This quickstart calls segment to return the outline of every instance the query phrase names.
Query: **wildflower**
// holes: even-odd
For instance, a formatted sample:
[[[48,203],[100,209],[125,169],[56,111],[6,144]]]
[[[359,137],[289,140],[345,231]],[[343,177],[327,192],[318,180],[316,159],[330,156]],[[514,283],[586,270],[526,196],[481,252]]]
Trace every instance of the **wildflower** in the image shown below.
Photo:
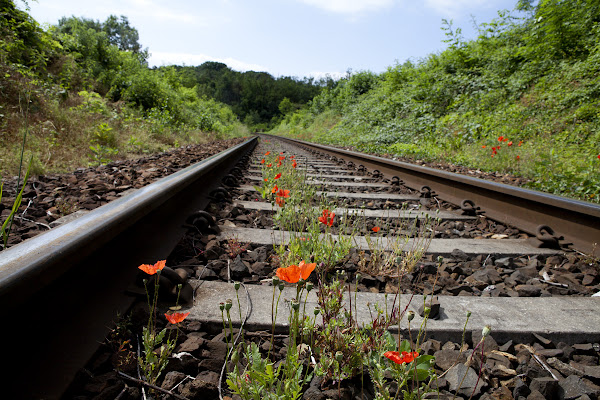
[[[266,165],[268,166],[266,167],[270,167],[268,168],[272,167],[272,163],[270,163]]]
[[[264,178],[264,181],[267,182],[268,182],[268,178]]]
[[[143,264],[138,267],[140,269],[146,273],[150,275],[152,275],[156,273],[164,268],[166,264],[166,260],[162,260],[160,261],[159,261],[153,265]]]
[[[275,194],[278,190],[278,186],[276,185],[272,188],[271,193]]]
[[[487,337],[491,333],[491,329],[490,325],[486,325],[482,330],[482,339]]]
[[[376,226],[372,228],[372,231],[376,233],[380,231],[380,227]]]
[[[285,200],[281,197],[276,197],[275,201],[276,203],[279,207],[283,207],[285,203]]]
[[[281,173],[279,173],[273,178],[275,179],[279,179],[281,177]]]
[[[523,143],[523,142],[521,139],[518,144],[519,148]],[[599,157],[600,159],[600,156]]]
[[[327,226],[332,226],[335,215],[335,213],[331,212],[327,209],[325,209],[324,211],[323,209],[323,214],[320,218],[319,216],[319,221]]]
[[[183,321],[190,313],[188,312],[186,313],[177,313],[169,314],[165,313],[165,316],[168,321],[172,324],[176,324]]]
[[[513,142],[511,141],[510,140],[507,144],[508,146],[512,146]]]
[[[501,142],[502,142],[504,138],[505,137],[501,136],[499,138],[498,136],[498,141]]]
[[[600,159],[600,154],[596,157],[599,159]]]
[[[306,280],[310,275],[315,268],[317,263],[306,263],[302,261],[297,265],[291,265],[285,268],[278,268],[276,271],[276,276],[280,279],[289,283],[297,283],[301,279]]]
[[[289,198],[290,196],[289,197],[290,190],[279,189],[279,190],[276,194],[277,196],[282,197]]]
[[[295,160],[293,160],[292,165],[293,168],[296,168],[297,166],[297,164]]]
[[[265,163],[265,159],[263,158],[260,163],[263,164]]]
[[[481,148],[485,149],[487,146],[486,145],[482,145]]]
[[[397,364],[409,363],[419,356],[419,352],[407,352],[403,351],[400,355],[400,353],[396,351],[388,351],[384,353],[384,356]]]
[[[520,156],[518,154],[515,158],[516,160],[520,160]]]
[[[268,150],[265,154],[265,156],[267,156],[272,152],[269,151]]]
[[[503,142],[507,142],[508,140],[509,139],[505,137],[504,139],[503,137]]]

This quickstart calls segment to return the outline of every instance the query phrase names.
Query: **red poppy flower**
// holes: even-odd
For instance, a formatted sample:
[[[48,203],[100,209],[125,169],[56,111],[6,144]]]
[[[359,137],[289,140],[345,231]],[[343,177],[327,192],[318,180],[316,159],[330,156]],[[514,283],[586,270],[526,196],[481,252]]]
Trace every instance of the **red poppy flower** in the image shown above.
[[[260,163],[263,164],[265,163],[265,159],[263,158]]]
[[[523,142],[521,139],[518,144],[519,148],[522,144]]]
[[[485,149],[487,146],[485,145],[480,146]]]
[[[267,167],[272,167],[272,163],[268,163],[270,164],[267,164]]]
[[[520,160],[520,156],[518,154],[515,159],[518,160]]]
[[[138,267],[140,269],[150,275],[157,273],[157,271],[161,270],[165,267],[166,263],[166,260],[162,260],[160,261],[159,261],[153,265],[143,264]]]
[[[292,167],[295,168],[297,167],[297,164],[295,160],[294,160],[292,164]]]
[[[513,142],[511,141],[510,140],[507,144],[508,146],[512,146]]]
[[[279,173],[273,178],[275,179],[279,179],[281,177],[281,173]]]
[[[279,190],[276,195],[280,197],[290,198],[289,197],[290,190],[279,189]]]
[[[265,154],[265,156],[267,156],[272,152],[269,151],[268,150]]]
[[[278,268],[276,271],[276,276],[281,280],[291,283],[295,283],[299,281],[300,277],[300,269],[295,265],[291,265],[285,268]]]
[[[285,203],[285,200],[281,197],[276,197],[275,201],[276,203],[279,207],[283,207]]]
[[[272,192],[273,194],[277,192],[278,190],[278,188],[276,184],[272,189]]]
[[[376,233],[380,231],[380,227],[376,226],[372,228],[372,231]]]
[[[335,213],[328,211],[330,210],[325,209],[321,217],[319,217],[319,221],[327,226],[332,226],[335,215]]]
[[[268,182],[268,178],[264,178],[264,181],[267,182]]]
[[[409,363],[419,356],[419,352],[407,352],[403,351],[400,355],[400,353],[396,351],[388,351],[384,353],[384,356],[397,364]]]
[[[498,136],[498,141],[501,142],[502,142],[504,138],[505,137],[501,136],[499,138]]]
[[[596,157],[599,159],[600,159],[600,154]]]
[[[306,263],[302,260],[297,267],[295,264],[285,268],[278,268],[276,271],[276,276],[280,279],[285,281],[289,283],[297,283],[301,278],[306,281],[310,275],[315,268],[317,263]]]
[[[165,313],[165,316],[168,321],[172,324],[176,324],[183,321],[190,313],[186,313],[177,313],[169,314]]]

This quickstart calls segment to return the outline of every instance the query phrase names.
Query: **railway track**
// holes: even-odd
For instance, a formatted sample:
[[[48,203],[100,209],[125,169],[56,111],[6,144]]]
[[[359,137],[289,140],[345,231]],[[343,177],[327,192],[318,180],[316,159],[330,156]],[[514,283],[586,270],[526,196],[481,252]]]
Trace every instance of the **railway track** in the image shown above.
[[[3,378],[10,389],[26,398],[59,398],[94,351],[93,343],[101,342],[118,310],[125,312],[135,300],[133,285],[139,264],[167,258],[169,266],[190,278],[186,285],[191,317],[207,326],[221,323],[217,302],[236,294],[221,281],[238,280],[245,282],[255,297],[247,324],[261,330],[270,327],[270,318],[261,313],[264,284],[272,274],[273,246],[287,243],[299,234],[273,228],[278,207],[264,201],[255,187],[264,181],[262,159],[267,151],[282,152],[286,158],[294,155],[299,171],[305,171],[306,185],[333,205],[338,218],[334,227],[337,241],[353,231],[352,252],[341,258],[337,266],[355,274],[361,267],[361,254],[372,252],[374,243],[388,250],[395,245],[387,237],[405,237],[410,227],[422,227],[421,234],[431,234],[417,274],[413,272],[402,292],[418,291],[441,296],[442,319],[431,322],[440,339],[453,340],[461,331],[457,315],[488,298],[493,307],[504,308],[506,303],[492,303],[506,297],[513,308],[523,304],[523,318],[531,318],[526,308],[548,309],[540,296],[547,296],[552,311],[564,306],[559,299],[567,295],[576,296],[563,311],[572,315],[571,324],[579,320],[586,325],[563,330],[542,320],[539,324],[501,329],[507,315],[491,307],[480,311],[495,321],[502,340],[530,337],[531,332],[544,333],[563,341],[600,340],[600,334],[586,312],[599,309],[597,299],[585,298],[598,291],[599,278],[594,244],[600,237],[600,207],[379,158],[326,147],[265,137],[251,157],[247,157],[257,144],[256,138],[135,192],[70,223],[0,253],[0,298],[5,305],[3,337],[13,372]],[[370,275],[357,286],[366,298],[394,290],[395,280]],[[424,242],[408,238],[397,251],[411,251]],[[439,269],[436,265],[437,256],[445,258]],[[456,296],[457,301],[444,300],[444,296]],[[442,268],[442,281],[434,276]],[[591,255],[583,260],[579,252]],[[373,227],[383,229],[375,235]]]

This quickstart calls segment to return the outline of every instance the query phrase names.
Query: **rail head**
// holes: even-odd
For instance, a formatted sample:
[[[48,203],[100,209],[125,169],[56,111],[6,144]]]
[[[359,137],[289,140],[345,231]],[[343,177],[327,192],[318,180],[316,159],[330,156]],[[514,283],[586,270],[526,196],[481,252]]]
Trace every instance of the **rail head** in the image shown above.
[[[600,205],[500,183],[480,179],[427,167],[337,148],[288,138],[278,137],[280,139],[301,145],[307,148],[350,161],[356,164],[381,171],[386,178],[397,176],[410,188],[418,190],[425,185],[430,186],[440,199],[459,205],[466,199],[471,200],[491,219],[514,226],[534,236],[543,224],[552,228],[557,236],[562,236],[564,245],[571,244],[574,249],[595,256],[600,256]]]
[[[236,146],[201,161],[96,209],[76,219],[0,252],[0,301],[10,300],[12,302],[21,300],[38,289],[49,284],[72,265],[83,259],[96,250],[100,248],[140,220],[183,191],[189,186],[220,169],[240,153],[250,151],[256,144],[256,136]]]

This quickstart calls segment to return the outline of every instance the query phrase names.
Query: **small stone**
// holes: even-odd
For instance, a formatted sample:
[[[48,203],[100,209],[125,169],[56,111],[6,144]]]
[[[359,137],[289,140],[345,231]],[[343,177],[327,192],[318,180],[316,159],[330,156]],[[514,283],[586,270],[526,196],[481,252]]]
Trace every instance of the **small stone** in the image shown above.
[[[450,390],[465,396],[471,396],[472,392],[475,397],[479,394],[484,386],[484,382],[479,377],[476,371],[460,363],[455,365],[448,370],[445,377],[449,384]]]
[[[462,363],[466,362],[467,358],[465,355],[456,350],[439,350],[434,353],[436,366],[443,370],[446,370],[456,363]]]
[[[588,381],[588,382],[577,376],[573,375],[567,377],[559,382],[560,387],[562,390],[562,396],[561,396],[564,400],[568,400],[575,399],[581,396],[586,395],[595,398],[600,394],[600,387],[597,386]]]
[[[515,382],[515,386],[513,390],[513,395],[515,399],[519,398],[520,397],[525,397],[531,393],[531,391],[527,385],[525,384],[521,378],[517,378]]]
[[[464,261],[465,261],[469,260],[469,256],[463,251],[459,249],[453,249],[451,253],[451,257],[457,260]]]
[[[234,280],[242,280],[243,278],[251,275],[249,267],[246,262],[242,260],[239,254],[235,259],[230,265],[231,277]]]
[[[164,379],[161,385],[161,388],[168,390],[170,390],[176,385],[180,383],[186,376],[184,373],[177,371],[171,371],[166,374]]]
[[[531,391],[539,391],[546,398],[551,398],[555,394],[558,389],[558,382],[550,377],[537,377],[532,380],[530,386]]]
[[[516,371],[513,369],[508,368],[505,366],[501,364],[496,364],[492,369],[492,375],[497,376],[497,377],[506,379],[507,378],[511,378],[517,375]]]
[[[517,285],[515,288],[520,298],[521,297],[539,297],[541,294],[541,288],[537,286],[533,285]]]
[[[527,400],[546,400],[549,398],[545,396],[542,393],[537,390],[533,390],[527,397]]]

